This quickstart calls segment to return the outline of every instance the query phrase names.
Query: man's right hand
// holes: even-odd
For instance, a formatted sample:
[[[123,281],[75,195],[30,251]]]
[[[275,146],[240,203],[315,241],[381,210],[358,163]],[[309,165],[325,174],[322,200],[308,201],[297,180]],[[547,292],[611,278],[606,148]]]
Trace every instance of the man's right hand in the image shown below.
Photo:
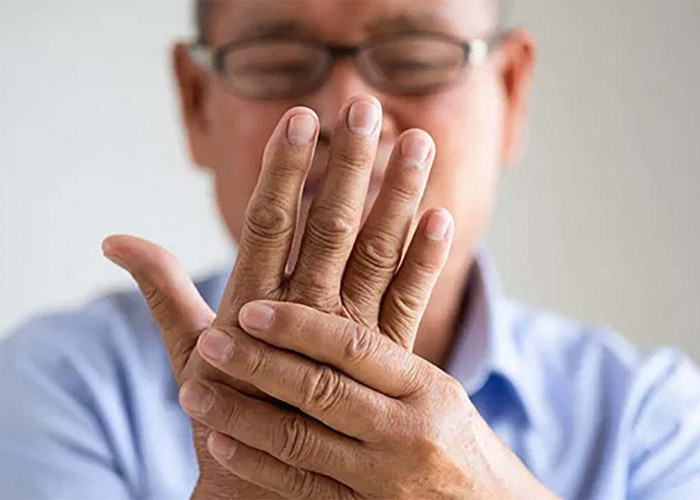
[[[161,331],[179,385],[191,378],[219,380],[251,396],[270,399],[252,387],[229,378],[200,358],[195,347],[201,333],[210,328],[226,331],[239,330],[238,312],[245,303],[260,299],[301,303],[322,311],[348,317],[368,327],[386,332],[393,340],[408,349],[441,266],[427,272],[421,262],[405,261],[397,272],[427,179],[435,150],[431,138],[424,132],[414,129],[401,135],[386,171],[384,183],[368,219],[360,231],[362,215],[381,125],[381,108],[376,99],[364,95],[352,98],[339,114],[325,177],[310,210],[296,267],[291,275],[284,274],[294,236],[299,202],[306,174],[312,162],[318,131],[318,119],[309,108],[294,107],[281,118],[266,147],[259,181],[251,198],[238,247],[237,260],[216,314],[207,306],[177,260],[165,250],[143,239],[121,235],[108,237],[103,244],[104,255],[130,272],[137,282]],[[210,430],[193,421],[194,439],[200,475],[193,497],[219,498],[227,497],[270,498],[277,495],[240,480],[223,469],[209,454],[206,443]],[[439,260],[444,262],[447,247]],[[383,302],[394,306],[381,308]]]

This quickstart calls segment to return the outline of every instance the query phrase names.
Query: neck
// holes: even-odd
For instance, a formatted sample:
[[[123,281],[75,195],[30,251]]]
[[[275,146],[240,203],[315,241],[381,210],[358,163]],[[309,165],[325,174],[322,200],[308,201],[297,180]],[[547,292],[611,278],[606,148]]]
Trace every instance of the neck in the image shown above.
[[[435,287],[429,303],[420,325],[414,348],[414,353],[443,369],[449,357],[456,332],[460,322],[464,306],[463,302],[469,276],[469,271],[474,260],[473,256],[467,259],[453,258],[449,259]]]

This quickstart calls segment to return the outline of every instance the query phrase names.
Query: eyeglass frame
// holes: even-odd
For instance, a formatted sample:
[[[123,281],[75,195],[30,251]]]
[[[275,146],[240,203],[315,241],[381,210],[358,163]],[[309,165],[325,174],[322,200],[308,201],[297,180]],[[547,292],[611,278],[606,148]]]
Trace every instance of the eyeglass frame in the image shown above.
[[[506,33],[498,33],[489,37],[465,40],[447,33],[430,31],[403,31],[399,33],[394,33],[371,38],[359,44],[350,45],[326,43],[320,40],[303,36],[286,35],[282,36],[267,36],[243,39],[230,42],[215,48],[210,48],[202,39],[188,44],[190,54],[195,63],[204,70],[214,72],[220,77],[224,77],[224,59],[230,51],[240,49],[266,41],[292,41],[314,47],[326,53],[329,58],[328,68],[332,69],[339,58],[352,57],[355,64],[360,53],[386,41],[408,35],[419,35],[440,38],[461,47],[464,54],[463,66],[477,66],[483,63],[489,53],[504,37]],[[327,81],[329,72],[320,80],[317,87],[312,87],[305,92],[309,93],[323,86]],[[281,99],[285,97],[261,97],[241,96],[249,99],[260,100],[270,100]],[[436,92],[454,82],[448,81],[434,89],[430,89],[429,93]],[[360,71],[362,78],[367,80],[362,71]],[[375,87],[374,82],[366,82]]]

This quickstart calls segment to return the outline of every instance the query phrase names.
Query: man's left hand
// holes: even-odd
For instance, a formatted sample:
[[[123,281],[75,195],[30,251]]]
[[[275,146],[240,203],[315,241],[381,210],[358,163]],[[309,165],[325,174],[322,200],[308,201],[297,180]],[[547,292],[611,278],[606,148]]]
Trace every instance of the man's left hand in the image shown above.
[[[217,431],[211,435],[208,445],[213,456],[236,476],[287,497],[322,498],[334,497],[427,498],[438,497],[485,498],[519,497],[538,498],[550,496],[515,456],[505,447],[477,412],[460,383],[435,366],[404,349],[376,330],[371,330],[351,320],[294,303],[255,301],[243,306],[238,319],[245,330],[232,336],[211,329],[200,337],[197,348],[206,361],[235,378],[249,383],[291,407],[286,409],[247,396],[226,385],[206,380],[190,380],[182,386],[181,402],[190,416]]]

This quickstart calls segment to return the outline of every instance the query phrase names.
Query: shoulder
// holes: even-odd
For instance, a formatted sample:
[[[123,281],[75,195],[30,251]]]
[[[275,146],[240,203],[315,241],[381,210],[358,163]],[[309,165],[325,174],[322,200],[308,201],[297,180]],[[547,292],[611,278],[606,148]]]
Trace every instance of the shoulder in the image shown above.
[[[16,369],[37,369],[48,374],[67,373],[72,369],[88,369],[95,374],[144,365],[151,372],[160,365],[170,369],[157,326],[151,317],[146,302],[135,288],[131,290],[112,293],[95,299],[76,309],[48,313],[32,318],[7,334],[0,344],[0,357]],[[207,301],[212,302],[218,301],[217,293],[222,281],[222,275],[216,274],[197,282],[197,286]],[[0,361],[0,366],[8,366]]]
[[[57,312],[33,318],[9,334],[0,344],[0,392],[3,396],[3,410],[0,414],[0,469],[15,477],[14,483],[0,486],[0,497],[30,497],[59,496],[68,498],[93,497],[100,491],[115,497],[148,496],[147,492],[168,492],[167,496],[180,496],[192,486],[196,469],[191,443],[189,420],[177,403],[177,386],[158,330],[140,293],[136,290],[104,296],[72,311]],[[202,295],[213,303],[218,300],[220,276],[197,282]],[[159,466],[166,461],[170,465],[165,470]]]
[[[136,364],[143,355],[153,356],[160,348],[157,328],[149,316],[145,304],[136,291],[110,294],[92,301],[78,309],[52,312],[32,318],[7,335],[0,345],[0,358],[19,371],[30,371],[37,375],[39,371],[50,377],[69,376],[72,371],[106,372],[115,369],[121,361]],[[135,360],[133,354],[138,356]]]
[[[74,310],[49,313],[31,319],[7,335],[0,343],[0,390],[9,404],[15,404],[19,426],[24,414],[36,413],[38,409],[53,411],[76,409],[96,421],[98,426],[104,425],[106,419],[133,418],[128,412],[134,410],[136,403],[177,400],[177,388],[169,360],[158,329],[141,294],[135,289],[102,296]],[[213,302],[217,301],[221,275],[216,275],[197,282],[203,296]],[[32,420],[40,417],[29,415]]]
[[[579,448],[596,450],[591,467],[604,468],[606,461],[617,464],[621,480],[627,480],[628,492],[634,497],[652,496],[655,491],[665,492],[692,479],[695,488],[700,477],[700,371],[688,356],[678,349],[667,347],[645,350],[634,346],[618,333],[605,326],[584,324],[555,313],[537,310],[510,300],[506,307],[515,352],[521,353],[519,364],[527,386],[522,388],[529,408],[545,427],[549,426],[561,447],[559,451]]]
[[[126,403],[140,392],[173,387],[168,362],[158,330],[138,292],[134,290],[106,295],[73,310],[57,311],[34,317],[9,333],[0,344],[0,389],[14,410],[1,418],[4,424],[21,428],[26,425],[54,426],[53,420],[41,416],[48,413],[78,415],[95,430],[103,427],[105,419],[123,418],[123,409],[127,407]],[[140,377],[147,368],[150,372],[149,377]]]
[[[537,360],[535,373],[543,383],[545,378],[553,379],[572,390],[577,384],[591,382],[597,379],[609,390],[632,399],[643,393],[665,386],[669,388],[679,380],[700,382],[700,373],[695,365],[685,353],[673,347],[662,347],[649,350],[639,348],[628,341],[620,334],[607,326],[582,323],[560,314],[536,309],[514,301],[508,301],[506,307],[510,333],[516,351],[523,354],[523,362]],[[689,395],[688,391],[674,392],[673,396],[684,402]],[[700,397],[700,385],[690,389]]]

